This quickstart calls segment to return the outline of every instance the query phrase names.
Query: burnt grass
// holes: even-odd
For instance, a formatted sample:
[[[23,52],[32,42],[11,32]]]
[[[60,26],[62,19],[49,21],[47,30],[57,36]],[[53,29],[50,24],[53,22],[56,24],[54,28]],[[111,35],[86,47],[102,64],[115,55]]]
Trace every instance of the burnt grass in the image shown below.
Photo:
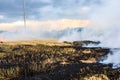
[[[39,44],[35,45],[12,45],[2,45],[1,43],[0,48],[0,57],[0,80],[85,80],[85,78],[89,78],[90,76],[97,75],[103,80],[120,80],[120,68],[113,69],[112,66],[112,64],[103,64],[99,63],[99,60],[104,57],[108,57],[107,56],[110,51],[110,49],[108,48],[92,47],[94,48],[88,47],[84,47],[76,45],[66,46],[48,46]],[[80,60],[88,60],[92,58],[93,58],[97,61],[95,62],[89,63],[85,63]],[[107,76],[108,79],[104,79],[104,76],[102,79],[102,74],[106,76]]]

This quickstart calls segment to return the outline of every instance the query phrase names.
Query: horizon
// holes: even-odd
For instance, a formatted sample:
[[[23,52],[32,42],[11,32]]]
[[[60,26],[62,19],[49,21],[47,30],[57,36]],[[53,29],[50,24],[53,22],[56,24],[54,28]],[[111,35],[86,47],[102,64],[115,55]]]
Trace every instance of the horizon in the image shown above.
[[[65,0],[67,1],[61,0],[60,1],[54,0],[34,0],[36,1],[30,0],[26,0],[26,6],[25,11],[26,9],[26,15],[27,27],[30,28],[31,26],[38,27],[42,29],[43,26],[41,26],[42,22],[46,22],[44,23],[45,27],[47,24],[51,25],[52,23],[52,27],[54,27],[54,26],[58,28],[57,30],[59,30],[59,24],[63,24],[63,26],[60,26],[60,27],[64,27],[65,26],[66,28],[82,27],[87,26],[88,22],[86,22],[86,24],[82,26],[81,25],[79,21],[89,21],[90,23],[90,15],[96,10],[94,10],[96,6],[99,7],[104,4],[102,0],[94,0],[90,1],[86,0]],[[2,1],[0,1],[0,7],[1,11],[0,12],[0,30],[10,29],[11,30],[16,27],[23,27],[24,25],[24,15],[23,17],[24,12],[23,7],[24,5],[22,0],[11,0],[11,2],[7,2],[6,0]],[[56,25],[57,23],[57,21],[60,21],[63,20],[62,22],[58,22],[58,26]],[[51,24],[47,23],[49,21],[51,21]],[[46,29],[46,31],[48,27],[49,28],[48,26]],[[53,25],[54,23],[55,25]],[[73,24],[70,24],[71,23]],[[54,31],[54,28],[53,29]]]

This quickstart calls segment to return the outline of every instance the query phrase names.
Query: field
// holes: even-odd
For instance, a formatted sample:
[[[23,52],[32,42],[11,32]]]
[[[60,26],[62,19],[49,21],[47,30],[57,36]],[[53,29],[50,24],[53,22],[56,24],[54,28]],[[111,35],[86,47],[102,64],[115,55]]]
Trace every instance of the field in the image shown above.
[[[5,42],[1,42],[0,45],[0,80],[120,80],[120,68],[113,69],[112,66],[112,64],[102,64],[98,62],[103,58],[107,57],[110,51],[110,49],[108,48],[92,47],[94,48],[88,47],[82,47],[82,45],[92,43],[97,44],[100,42],[85,41],[77,42],[59,42],[52,40],[34,40],[30,41],[21,41]]]

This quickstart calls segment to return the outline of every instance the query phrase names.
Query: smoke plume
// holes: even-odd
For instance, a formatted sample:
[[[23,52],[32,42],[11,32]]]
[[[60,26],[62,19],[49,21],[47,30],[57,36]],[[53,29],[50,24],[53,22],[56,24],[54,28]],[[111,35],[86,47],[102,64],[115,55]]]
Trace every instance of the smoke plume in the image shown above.
[[[89,20],[80,20],[64,19],[59,19],[61,20],[57,20],[41,21],[27,21],[27,25],[26,30],[24,26],[23,27],[23,22],[21,21],[19,21],[11,23],[4,23],[0,24],[1,31],[0,36],[0,40],[3,41],[3,38],[7,40],[7,41],[20,40],[30,40],[34,39],[32,40],[39,39],[57,39],[57,40],[67,33],[68,32],[75,30],[76,28],[80,28],[84,27],[89,24]]]
[[[119,10],[120,6],[120,0],[100,0],[102,1],[102,5],[98,6],[93,6],[95,7],[93,12],[90,15],[90,19],[91,23],[88,28],[83,29],[81,32],[74,31],[73,34],[68,35],[61,38],[61,40],[68,40],[72,41],[76,39],[77,40],[86,40],[99,41],[102,43],[99,45],[97,45],[101,47],[116,48],[120,48],[120,8]],[[114,67],[120,67],[120,50],[116,51],[112,50],[113,54],[111,54],[102,62],[100,63],[113,63],[114,65]]]
[[[7,32],[1,33],[0,32],[0,36],[4,36],[5,39],[10,40],[15,40],[32,39],[41,39],[39,38],[46,39],[59,39],[59,41],[69,41],[82,40],[86,40],[99,41],[102,43],[97,46],[103,47],[114,48],[120,48],[120,12],[120,0],[100,0],[101,2],[102,3],[98,6],[99,5],[93,5],[92,8],[93,8],[90,12],[88,16],[89,16],[89,21],[88,21],[84,23],[83,21],[83,25],[79,25],[81,24],[81,22],[73,20],[74,21],[68,20],[64,20],[53,22],[55,21],[41,22],[36,22],[34,26],[32,24],[34,22],[31,22],[27,23],[31,25],[28,26],[33,26],[25,31],[23,27],[20,27],[16,29],[13,28],[13,26],[11,26],[12,28],[12,30]],[[114,65],[114,67],[120,67],[120,50],[115,51],[113,50],[112,49],[113,54],[108,55],[107,59],[106,59],[100,63],[113,63]],[[19,22],[13,24],[17,25],[19,24]],[[78,28],[76,29],[69,29],[71,28]],[[90,24],[88,26],[88,24],[90,20]],[[4,24],[0,25],[2,26],[4,26]],[[82,27],[83,29],[78,29]],[[57,24],[52,24],[55,23]],[[49,27],[52,26],[54,27]],[[38,27],[40,28],[35,28]],[[46,30],[47,27],[47,32]],[[5,27],[1,27],[3,28]],[[47,25],[44,25],[45,24]],[[88,27],[85,27],[86,26]],[[60,29],[57,29],[58,28]],[[34,29],[36,30],[33,30]]]

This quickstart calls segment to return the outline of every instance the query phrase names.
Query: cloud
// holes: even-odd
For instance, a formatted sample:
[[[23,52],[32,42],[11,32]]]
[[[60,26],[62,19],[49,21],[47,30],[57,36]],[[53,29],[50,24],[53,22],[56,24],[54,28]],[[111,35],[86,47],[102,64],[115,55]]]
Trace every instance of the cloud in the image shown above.
[[[34,2],[39,2],[48,3],[52,3],[54,1],[52,0],[31,0]]]
[[[72,19],[88,19],[88,14],[89,16],[94,9],[96,5],[100,5],[102,0],[26,0],[26,5],[27,19],[30,20],[51,20],[49,19],[54,20],[67,18]],[[0,0],[0,15],[2,15],[6,17],[7,18],[2,19],[0,22],[11,22],[18,21],[23,19],[23,0],[11,0],[10,2],[6,0]]]
[[[0,19],[4,19],[4,16],[2,15],[0,15]]]
[[[27,24],[28,28],[32,29],[33,30],[40,30],[41,29],[45,31],[59,30],[63,30],[69,28],[85,27],[91,22],[88,20],[79,20],[65,19],[61,19],[59,20],[55,20],[41,21],[27,21]],[[3,30],[15,30],[19,28],[23,28],[23,26],[24,26],[22,21],[16,21],[18,22],[8,23],[1,23],[0,25],[0,29]]]

